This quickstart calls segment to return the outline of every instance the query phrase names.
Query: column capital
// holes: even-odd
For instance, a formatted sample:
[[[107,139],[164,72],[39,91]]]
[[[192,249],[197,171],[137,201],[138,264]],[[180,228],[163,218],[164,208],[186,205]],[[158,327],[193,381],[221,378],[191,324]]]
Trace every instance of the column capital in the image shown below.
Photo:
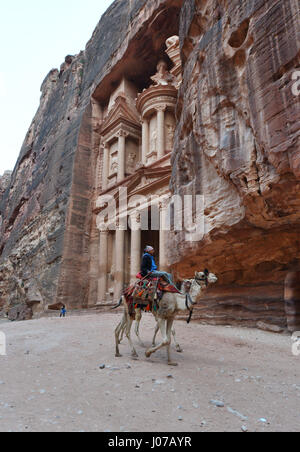
[[[167,196],[163,197],[161,197],[158,203],[158,204],[160,211],[168,209],[170,202],[170,198]]]
[[[137,231],[141,230],[141,213],[139,212],[135,212],[130,215],[131,225],[131,230],[133,231]]]
[[[107,142],[102,142],[100,145],[100,149],[104,151],[109,149],[109,146]]]
[[[167,106],[165,105],[161,105],[156,107],[155,108],[157,112],[165,112],[167,108]]]
[[[119,131],[118,131],[116,135],[118,138],[123,137],[125,138],[129,136],[129,133],[127,131],[121,130]]]

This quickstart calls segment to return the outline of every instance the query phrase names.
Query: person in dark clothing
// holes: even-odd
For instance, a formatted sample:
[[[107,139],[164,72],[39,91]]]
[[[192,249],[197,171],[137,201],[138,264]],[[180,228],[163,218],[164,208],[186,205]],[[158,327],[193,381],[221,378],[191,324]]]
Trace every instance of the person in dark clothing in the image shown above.
[[[147,246],[144,253],[142,260],[141,270],[141,274],[143,278],[147,276],[150,272],[152,277],[164,277],[168,283],[173,285],[174,284],[172,280],[172,275],[166,272],[158,271],[158,268],[156,264],[154,256],[155,252],[154,248],[150,246]]]
[[[66,316],[66,311],[67,313],[66,308],[66,307],[64,304],[63,307],[61,309],[60,314],[60,318],[63,318],[61,317],[65,318]]]

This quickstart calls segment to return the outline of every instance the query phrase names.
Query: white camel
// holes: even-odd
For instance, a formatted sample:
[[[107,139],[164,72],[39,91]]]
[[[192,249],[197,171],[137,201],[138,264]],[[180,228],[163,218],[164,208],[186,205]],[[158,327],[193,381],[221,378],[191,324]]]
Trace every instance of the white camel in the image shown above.
[[[140,326],[143,314],[143,310],[137,306],[135,309],[135,322],[136,320],[135,329],[135,333],[141,346],[145,348],[145,346],[140,336]],[[182,294],[185,295],[189,292],[192,284],[192,280],[185,280],[182,284]],[[183,351],[180,345],[177,341],[175,328],[172,328],[172,335],[174,339],[176,351],[181,354]],[[123,341],[126,328],[126,322],[122,322],[122,329],[119,338],[119,345]],[[152,346],[155,347],[156,343],[156,338],[159,331],[159,327],[158,323],[156,323],[155,333],[152,342]],[[157,321],[156,314],[153,312],[156,322]]]
[[[213,284],[217,282],[218,278],[213,274],[206,270],[203,272],[196,272],[195,277],[192,281],[191,287],[189,293],[185,294],[170,293],[166,292],[159,304],[158,310],[154,314],[160,331],[162,336],[162,341],[158,346],[153,346],[146,351],[146,357],[150,358],[152,354],[156,352],[163,347],[167,347],[168,363],[171,366],[177,366],[177,363],[173,362],[171,358],[171,338],[173,325],[176,315],[181,312],[187,311],[191,312],[203,290],[207,288],[209,284]],[[119,345],[120,341],[120,336],[125,324],[126,335],[132,351],[132,356],[137,359],[138,355],[131,339],[131,330],[135,315],[130,315],[129,307],[124,296],[123,296],[118,306],[120,306],[123,302],[125,307],[123,319],[115,330],[116,348],[116,357],[120,357]],[[139,303],[139,299],[133,301],[134,305]]]

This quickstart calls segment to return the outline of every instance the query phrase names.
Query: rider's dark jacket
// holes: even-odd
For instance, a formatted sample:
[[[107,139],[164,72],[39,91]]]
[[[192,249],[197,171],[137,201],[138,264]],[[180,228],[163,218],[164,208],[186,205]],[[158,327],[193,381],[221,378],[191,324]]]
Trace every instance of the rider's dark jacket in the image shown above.
[[[141,269],[141,273],[143,277],[147,276],[148,274],[149,273],[155,270],[157,270],[157,267],[154,260],[154,257],[149,254],[150,253],[146,253],[143,255]]]

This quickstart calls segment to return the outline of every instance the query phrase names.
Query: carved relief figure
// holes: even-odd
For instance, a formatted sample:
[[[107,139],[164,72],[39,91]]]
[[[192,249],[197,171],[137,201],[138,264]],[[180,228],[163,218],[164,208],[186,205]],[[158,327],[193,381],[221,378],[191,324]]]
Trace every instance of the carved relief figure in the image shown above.
[[[167,150],[172,150],[174,142],[174,140],[175,126],[171,123],[167,123],[166,126],[166,146]]]
[[[129,173],[133,173],[135,171],[137,163],[137,155],[133,151],[129,153],[127,164],[128,171]]]
[[[113,175],[117,173],[118,171],[118,162],[117,158],[112,158],[111,162],[110,171],[110,175]]]
[[[162,60],[158,62],[157,69],[157,74],[150,78],[155,82],[155,86],[173,84],[171,83],[175,82],[175,77],[168,71],[168,67],[166,62]]]

